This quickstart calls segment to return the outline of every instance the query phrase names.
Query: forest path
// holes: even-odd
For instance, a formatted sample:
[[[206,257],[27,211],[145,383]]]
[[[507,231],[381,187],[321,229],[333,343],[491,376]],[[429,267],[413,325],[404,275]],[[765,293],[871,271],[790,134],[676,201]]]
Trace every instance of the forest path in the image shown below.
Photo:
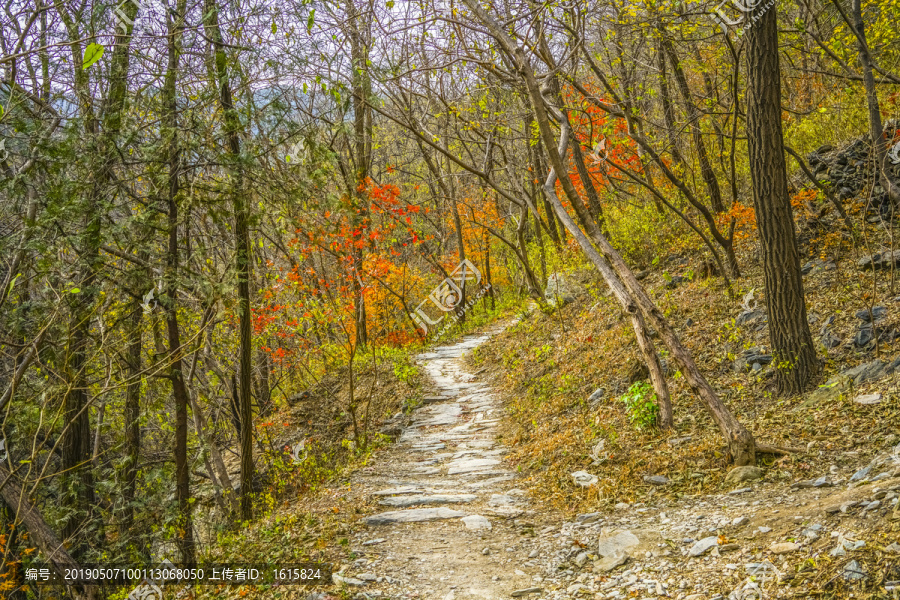
[[[838,465],[817,465],[807,471],[816,481],[779,478],[739,480],[715,493],[674,499],[652,492],[645,503],[619,503],[612,509],[569,517],[531,500],[504,458],[508,450],[496,437],[504,409],[500,398],[464,366],[464,356],[506,328],[510,323],[418,356],[440,392],[412,413],[412,420],[396,443],[375,454],[372,464],[351,475],[350,494],[370,507],[349,544],[356,558],[333,578],[355,599],[497,600],[516,596],[534,600],[624,599],[739,600],[786,597],[807,588],[816,577],[840,581],[840,588],[856,585],[862,573],[874,573],[882,552],[900,556],[896,533],[886,535],[884,525],[894,519],[900,527],[900,448],[885,447],[863,468],[854,452]],[[804,560],[826,557],[828,574],[807,570],[797,574]]]
[[[505,467],[502,459],[507,450],[495,438],[502,411],[501,401],[462,364],[465,355],[511,324],[507,323],[481,335],[467,337],[458,343],[440,347],[417,357],[437,385],[438,394],[426,397],[426,404],[417,409],[397,443],[378,456],[374,465],[356,473],[351,482],[355,493],[377,499],[384,511],[365,518],[366,527],[352,542],[352,548],[361,548],[363,556],[335,580],[362,591],[367,597],[422,598],[452,600],[508,598],[512,592],[539,586],[532,579],[537,570],[536,553],[522,533],[531,533],[535,524],[523,521],[529,516],[529,501],[524,492],[516,488],[516,475]]]

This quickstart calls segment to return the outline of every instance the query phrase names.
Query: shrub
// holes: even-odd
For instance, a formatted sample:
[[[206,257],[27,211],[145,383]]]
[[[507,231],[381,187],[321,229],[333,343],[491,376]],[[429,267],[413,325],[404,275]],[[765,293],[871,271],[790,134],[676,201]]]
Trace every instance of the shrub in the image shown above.
[[[633,384],[620,399],[625,403],[630,421],[639,430],[655,427],[658,423],[659,417],[659,408],[656,395],[651,385],[644,380]]]

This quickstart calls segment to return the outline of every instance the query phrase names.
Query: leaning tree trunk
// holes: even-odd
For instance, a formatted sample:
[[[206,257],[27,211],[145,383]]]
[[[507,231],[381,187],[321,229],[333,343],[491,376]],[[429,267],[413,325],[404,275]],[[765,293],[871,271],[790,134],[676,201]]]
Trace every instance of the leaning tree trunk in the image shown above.
[[[770,340],[773,349],[777,388],[782,395],[800,393],[813,382],[820,370],[808,324],[801,270],[788,187],[782,132],[780,70],[776,10],[769,9],[760,14],[749,34],[747,130],[754,203],[763,262]]]
[[[729,445],[733,461],[738,465],[755,464],[756,444],[751,434],[731,413],[699,371],[690,354],[682,345],[664,317],[637,281],[635,276],[601,233],[594,228],[591,234],[618,272],[644,317],[655,327],[677,363],[691,388],[704,403]],[[539,127],[540,135],[545,146],[552,149],[556,145],[548,116],[533,69],[522,48],[516,46],[503,27],[496,23],[476,0],[463,0],[465,4],[487,27],[492,35],[512,59],[523,78]],[[570,231],[585,253],[599,269],[598,253],[586,236],[570,220]],[[563,177],[560,182],[571,204],[576,205],[577,194],[571,181]],[[565,172],[559,154],[551,150],[548,154],[553,170],[559,173]],[[554,206],[561,219],[565,211],[557,198]],[[553,191],[552,187],[545,186],[545,193]]]
[[[48,566],[60,579],[64,579],[68,571],[79,569],[81,565],[75,560],[61,541],[47,523],[37,508],[32,505],[25,491],[14,478],[13,474],[0,462],[0,496],[15,516],[15,521],[22,523],[29,534],[29,539],[41,552],[48,562]],[[90,600],[96,597],[96,589],[92,586],[69,586],[69,594],[77,600]]]

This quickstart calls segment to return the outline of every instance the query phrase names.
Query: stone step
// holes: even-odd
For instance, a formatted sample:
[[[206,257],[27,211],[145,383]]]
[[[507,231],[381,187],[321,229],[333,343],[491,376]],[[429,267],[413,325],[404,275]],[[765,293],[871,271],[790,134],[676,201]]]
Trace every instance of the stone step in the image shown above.
[[[369,525],[387,525],[395,523],[403,523],[426,522],[431,521],[466,517],[467,513],[443,507],[436,508],[422,508],[406,510],[391,511],[378,514],[367,517],[364,521]]]
[[[401,496],[385,498],[379,501],[381,505],[397,507],[407,507],[419,505],[432,505],[470,503],[478,498],[473,494],[454,494],[452,495],[409,496]]]

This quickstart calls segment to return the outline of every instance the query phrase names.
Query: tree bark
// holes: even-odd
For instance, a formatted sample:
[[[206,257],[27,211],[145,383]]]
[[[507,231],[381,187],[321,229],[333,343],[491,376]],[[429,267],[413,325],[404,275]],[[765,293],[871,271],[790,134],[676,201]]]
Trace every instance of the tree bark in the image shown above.
[[[223,109],[227,146],[234,178],[231,191],[235,224],[236,267],[238,280],[237,289],[239,313],[240,365],[240,389],[239,400],[241,427],[241,519],[248,520],[252,519],[252,505],[251,492],[253,475],[251,387],[252,375],[252,363],[250,299],[250,286],[251,273],[248,210],[244,194],[243,176],[240,161],[240,123],[238,115],[234,108],[227,66],[225,47],[219,23],[217,0],[205,0],[205,26],[207,35],[213,42],[215,73],[221,108]]]
[[[162,131],[168,171],[166,198],[168,213],[168,247],[166,257],[166,291],[165,304],[168,348],[170,365],[169,372],[175,406],[175,455],[176,497],[179,507],[179,517],[177,527],[177,542],[183,563],[190,564],[195,562],[195,546],[192,524],[189,461],[187,445],[188,409],[190,401],[183,370],[183,354],[177,310],[178,285],[180,265],[178,228],[179,222],[179,202],[180,150],[177,132],[178,122],[178,111],[176,95],[176,83],[181,51],[181,46],[186,0],[179,0],[174,23],[171,14],[167,15],[168,37],[168,65],[162,94],[163,100]]]
[[[142,356],[143,332],[142,328],[143,308],[140,299],[136,298],[132,303],[128,334],[128,345],[126,350],[127,362],[125,371],[127,383],[125,393],[124,416],[126,455],[122,469],[123,479],[123,506],[120,516],[120,532],[127,534],[134,522],[134,502],[136,490],[138,465],[141,443],[140,420],[140,397],[142,382]]]
[[[802,392],[814,381],[820,370],[808,324],[800,262],[788,189],[781,119],[781,90],[777,22],[777,12],[770,8],[760,15],[749,32],[747,130],[753,194],[764,272],[770,339],[773,348],[777,388],[781,394],[789,395]]]

